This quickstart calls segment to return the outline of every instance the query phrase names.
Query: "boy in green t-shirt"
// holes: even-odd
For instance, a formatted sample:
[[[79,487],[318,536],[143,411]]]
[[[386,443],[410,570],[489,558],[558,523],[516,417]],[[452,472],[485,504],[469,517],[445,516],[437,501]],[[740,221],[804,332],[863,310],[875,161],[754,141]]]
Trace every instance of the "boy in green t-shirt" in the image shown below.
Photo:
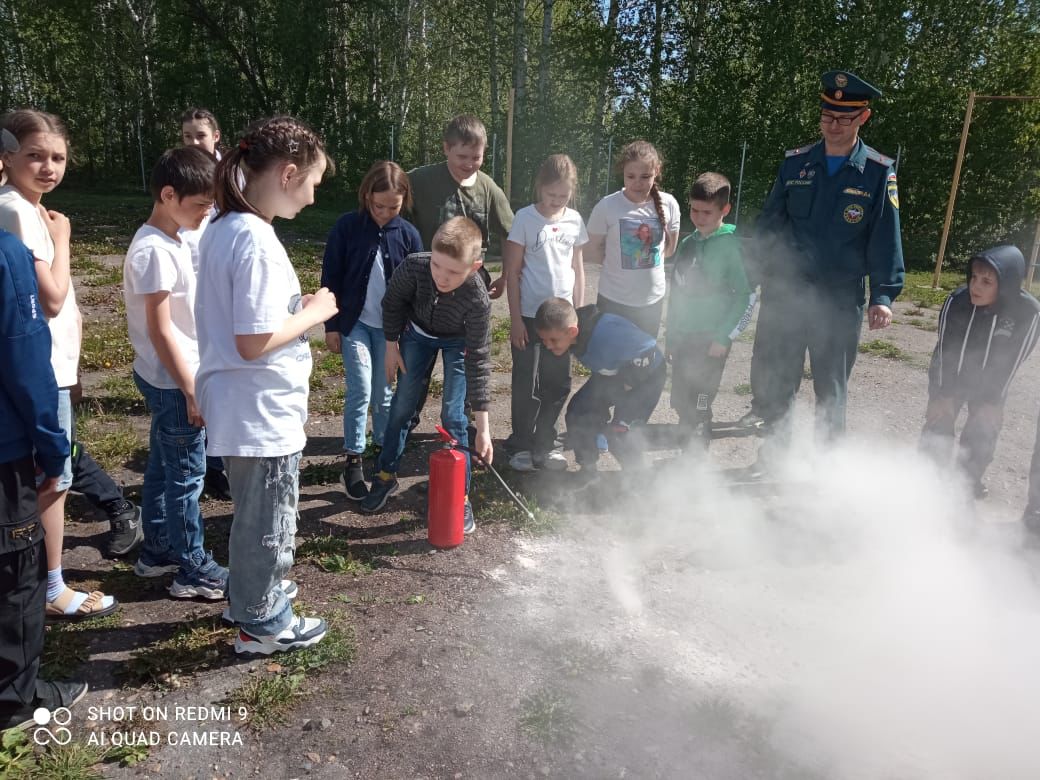
[[[486,128],[480,119],[471,115],[458,115],[445,126],[443,138],[445,161],[416,168],[408,172],[413,194],[413,205],[409,215],[410,220],[418,229],[425,249],[429,252],[433,236],[440,226],[453,217],[464,216],[474,221],[480,228],[483,240],[482,249],[486,253],[492,231],[504,242],[512,225],[513,213],[506,195],[490,176],[480,171],[487,143]],[[493,283],[485,276],[491,298],[498,298],[504,290],[504,275]]]
[[[419,230],[424,249],[430,252],[433,237],[442,224],[457,216],[467,217],[476,223],[482,234],[482,257],[486,255],[492,231],[504,242],[512,226],[513,213],[506,195],[490,176],[480,171],[487,143],[487,133],[483,122],[475,116],[463,114],[453,117],[445,127],[443,135],[445,161],[415,168],[407,173],[412,189],[413,205],[407,217]],[[489,298],[496,299],[505,292],[505,277],[503,273],[493,282],[483,264],[478,272],[488,290]],[[417,426],[426,401],[433,367],[431,363],[409,430]]]
[[[730,210],[730,181],[719,173],[704,173],[696,179],[689,192],[690,216],[696,230],[678,246],[669,295],[665,350],[673,366],[671,402],[680,419],[680,443],[685,452],[698,445],[706,451],[712,436],[712,404],[719,387],[731,343],[749,323],[755,300],[744,269],[740,243],[733,225],[722,223]]]

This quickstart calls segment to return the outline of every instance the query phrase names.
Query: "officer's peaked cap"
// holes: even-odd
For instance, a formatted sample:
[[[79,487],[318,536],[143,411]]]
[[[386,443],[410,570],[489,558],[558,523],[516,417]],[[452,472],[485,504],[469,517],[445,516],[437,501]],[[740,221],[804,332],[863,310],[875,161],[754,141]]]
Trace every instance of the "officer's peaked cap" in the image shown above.
[[[867,108],[871,99],[881,96],[881,91],[849,71],[834,70],[822,74],[821,108],[836,112],[858,112]]]

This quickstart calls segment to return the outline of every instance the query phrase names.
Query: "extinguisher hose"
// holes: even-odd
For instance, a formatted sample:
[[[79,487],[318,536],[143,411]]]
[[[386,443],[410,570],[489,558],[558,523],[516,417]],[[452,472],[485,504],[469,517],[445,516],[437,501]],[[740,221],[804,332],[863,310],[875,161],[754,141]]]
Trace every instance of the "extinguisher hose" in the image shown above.
[[[483,465],[489,469],[491,473],[495,476],[510,497],[517,505],[520,509],[524,511],[530,520],[535,520],[534,515],[525,503],[509,486],[489,461],[488,461],[475,450],[457,443],[457,447],[464,450],[477,459]]]

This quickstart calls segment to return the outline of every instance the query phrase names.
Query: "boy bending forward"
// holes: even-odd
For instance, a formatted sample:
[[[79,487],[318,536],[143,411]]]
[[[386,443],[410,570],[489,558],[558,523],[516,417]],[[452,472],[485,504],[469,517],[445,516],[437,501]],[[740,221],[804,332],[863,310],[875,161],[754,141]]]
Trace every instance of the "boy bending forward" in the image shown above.
[[[388,382],[398,377],[378,462],[379,473],[374,477],[367,498],[360,503],[364,512],[378,512],[398,486],[397,472],[409,430],[409,422],[419,405],[425,379],[440,351],[444,366],[444,385],[441,419],[446,430],[463,446],[468,446],[467,419],[464,406],[468,400],[474,412],[476,432],[475,450],[489,463],[493,454],[488,418],[490,398],[490,302],[487,289],[476,274],[481,265],[482,239],[479,227],[467,217],[455,217],[442,224],[432,239],[432,252],[409,255],[393,274],[383,301],[383,330],[387,341],[385,361]],[[464,509],[465,533],[473,532],[475,525],[472,507],[467,497]],[[470,480],[470,457],[466,454],[467,494]]]
[[[536,313],[535,328],[545,347],[558,357],[570,349],[577,360],[592,372],[592,376],[570,400],[565,416],[568,441],[582,470],[595,472],[599,455],[596,438],[602,433],[607,435],[613,452],[622,468],[639,468],[642,464],[642,453],[630,430],[635,425],[645,423],[654,411],[664,386],[666,374],[665,361],[653,337],[623,317],[598,311],[594,303],[575,310],[571,303],[561,298],[551,298],[541,304]]]

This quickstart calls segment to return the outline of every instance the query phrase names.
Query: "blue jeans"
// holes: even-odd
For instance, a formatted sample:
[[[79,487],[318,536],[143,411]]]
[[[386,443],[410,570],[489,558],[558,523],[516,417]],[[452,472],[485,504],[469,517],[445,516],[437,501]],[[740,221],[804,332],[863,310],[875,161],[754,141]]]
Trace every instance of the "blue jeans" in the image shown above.
[[[461,445],[468,446],[467,418],[465,413],[466,383],[464,364],[465,343],[463,338],[428,338],[417,334],[409,327],[402,335],[399,346],[406,373],[398,373],[396,390],[393,395],[384,437],[384,445],[378,459],[378,469],[390,473],[397,473],[409,430],[409,423],[419,403],[426,377],[436,359],[437,353],[441,351],[444,368],[444,385],[441,416],[442,425]],[[470,454],[463,451],[466,458],[466,488],[468,493],[470,480]]]
[[[172,561],[178,563],[183,574],[189,574],[207,561],[204,545],[203,520],[199,505],[206,467],[205,456],[205,429],[189,424],[185,397],[179,389],[162,389],[151,386],[134,371],[133,378],[151,414],[148,459],[143,478],[141,506],[144,536],[144,551],[155,562]]]
[[[230,616],[250,634],[261,636],[276,634],[288,627],[293,619],[292,607],[279,584],[293,564],[299,490],[299,465],[302,453],[265,458],[229,456],[223,458],[234,502],[234,513],[229,543],[229,584]]]
[[[383,330],[366,325],[359,320],[348,334],[342,334],[341,346],[346,388],[343,417],[344,449],[347,453],[362,454],[365,449],[365,435],[368,410],[371,402],[373,423],[373,442],[382,447],[393,392],[385,377],[385,339]]]
[[[62,472],[55,487],[55,491],[61,493],[69,490],[73,482],[73,473],[71,452],[72,448],[72,443],[75,439],[74,414],[72,406],[70,388],[58,388],[58,420],[59,424],[65,432],[70,445],[70,456],[66,458]]]

